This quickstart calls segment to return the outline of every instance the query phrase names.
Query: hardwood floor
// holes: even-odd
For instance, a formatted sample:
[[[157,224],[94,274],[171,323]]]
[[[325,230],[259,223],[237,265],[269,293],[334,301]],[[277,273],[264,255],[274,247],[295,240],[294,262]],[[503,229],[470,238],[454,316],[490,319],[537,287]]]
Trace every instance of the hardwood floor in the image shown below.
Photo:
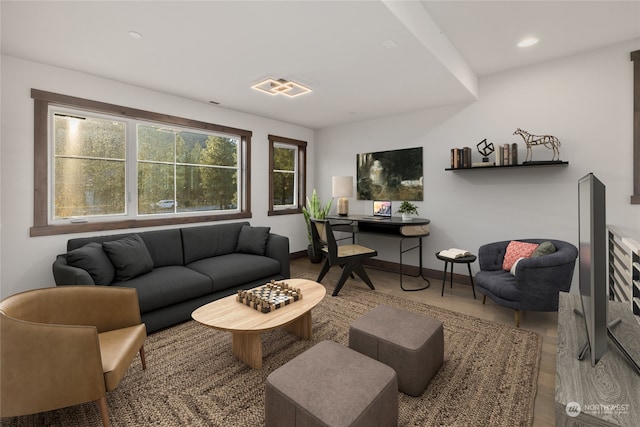
[[[497,305],[487,298],[486,304],[482,305],[482,296],[476,291],[477,299],[474,300],[472,290],[468,285],[455,283],[455,274],[453,288],[449,288],[448,281],[442,298],[442,277],[430,278],[431,286],[425,290],[413,292],[406,292],[399,288],[399,274],[368,268],[367,272],[370,276],[375,286],[377,291],[420,302],[499,323],[515,326],[514,311]],[[541,312],[523,312],[520,319],[520,328],[538,333],[543,339],[539,374],[535,402],[533,426],[547,427],[555,425],[554,404],[556,365],[557,331],[558,312],[545,313]],[[318,274],[322,264],[312,264],[306,257],[292,260],[291,265],[291,277],[304,273]],[[410,288],[413,283],[417,288],[424,283],[422,278],[415,278],[404,276],[403,281],[404,288]],[[367,287],[360,279],[351,279],[346,282],[344,286],[354,286]]]

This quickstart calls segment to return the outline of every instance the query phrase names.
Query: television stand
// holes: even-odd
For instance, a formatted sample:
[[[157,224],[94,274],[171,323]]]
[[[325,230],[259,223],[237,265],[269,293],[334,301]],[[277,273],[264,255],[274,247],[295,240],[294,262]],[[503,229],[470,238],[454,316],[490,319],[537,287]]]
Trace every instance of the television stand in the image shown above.
[[[617,347],[622,353],[625,357],[629,363],[634,369],[639,376],[640,374],[640,366],[633,358],[630,353],[626,350],[624,346],[617,337],[613,333],[612,329],[623,321],[620,317],[619,317],[607,323],[607,334],[609,338]],[[590,351],[590,345],[587,338],[587,341],[578,355],[577,358],[582,361]],[[577,309],[573,309],[574,313],[580,317],[584,317],[583,313]]]
[[[611,346],[595,367],[575,358],[587,339],[582,320],[575,317],[574,309],[581,308],[580,295],[560,292],[558,318],[558,322],[555,394],[555,411],[556,426],[636,426],[640,415],[640,376],[635,373],[618,349]],[[620,317],[622,321],[616,325],[616,333],[625,343],[630,353],[636,357],[640,357],[640,328],[628,305],[623,303],[610,301],[609,310],[612,317]],[[577,404],[581,408],[576,412]]]

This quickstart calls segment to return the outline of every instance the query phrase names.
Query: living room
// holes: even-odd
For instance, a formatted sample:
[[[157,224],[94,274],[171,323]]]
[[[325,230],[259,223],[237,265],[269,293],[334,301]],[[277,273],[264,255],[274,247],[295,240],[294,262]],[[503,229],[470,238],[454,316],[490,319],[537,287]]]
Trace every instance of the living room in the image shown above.
[[[416,201],[420,217],[430,218],[430,235],[425,238],[424,268],[442,272],[442,263],[433,256],[439,250],[458,246],[474,253],[487,242],[532,237],[552,238],[578,244],[577,181],[591,171],[607,185],[607,222],[640,234],[640,206],[629,202],[633,191],[633,64],[628,55],[640,48],[639,25],[626,36],[604,44],[595,43],[581,51],[569,51],[540,61],[478,75],[476,90],[466,90],[461,82],[455,85],[463,100],[402,110],[367,118],[367,111],[347,110],[340,122],[325,126],[301,124],[284,116],[276,118],[236,108],[210,105],[208,99],[216,100],[216,89],[204,88],[204,98],[193,99],[175,94],[171,88],[145,86],[145,81],[130,81],[107,77],[111,71],[93,72],[48,63],[45,59],[5,51],[6,37],[15,38],[30,25],[6,26],[6,21],[12,19],[7,2],[2,2],[2,82],[1,221],[0,298],[31,289],[54,286],[51,266],[57,254],[65,252],[67,239],[79,236],[66,234],[30,237],[34,214],[34,103],[29,91],[36,89],[252,131],[251,224],[271,227],[272,232],[289,237],[291,254],[306,254],[308,243],[303,214],[269,216],[268,180],[269,134],[307,142],[307,196],[315,188],[323,201],[332,197],[331,176],[356,174],[356,154],[422,146],[424,158],[424,200]],[[485,138],[496,145],[518,142],[520,159],[525,159],[524,143],[513,133],[518,127],[539,134],[551,134],[561,139],[560,158],[569,164],[562,166],[461,171],[445,171],[450,165],[451,148],[475,145]],[[375,246],[379,259],[397,263],[397,241],[390,239],[372,240],[365,237],[360,243]],[[349,199],[349,212],[370,214],[371,200]],[[565,33],[584,28],[598,29],[564,15]],[[638,22],[638,15],[637,2],[618,2],[618,7]],[[398,65],[398,91],[410,93],[413,87],[402,79],[403,65]],[[550,159],[550,150],[535,146],[533,159]],[[306,70],[259,70],[256,76],[277,71],[305,76]],[[152,51],[160,63],[171,59],[174,52]],[[256,104],[270,103],[270,97],[255,92]],[[368,101],[372,106],[379,103],[373,83]],[[417,255],[408,253],[405,263],[418,265]],[[82,52],[82,60],[90,65],[93,53]],[[618,9],[607,9],[619,19]],[[295,102],[315,93],[285,101]],[[482,34],[473,34],[466,38],[482,38]],[[376,43],[388,40],[385,34]],[[517,7],[510,18],[516,20]],[[482,157],[475,151],[475,162]],[[9,27],[18,33],[7,34]],[[86,235],[109,234],[103,231]],[[574,273],[573,289],[578,280]],[[544,48],[544,39],[537,48]]]

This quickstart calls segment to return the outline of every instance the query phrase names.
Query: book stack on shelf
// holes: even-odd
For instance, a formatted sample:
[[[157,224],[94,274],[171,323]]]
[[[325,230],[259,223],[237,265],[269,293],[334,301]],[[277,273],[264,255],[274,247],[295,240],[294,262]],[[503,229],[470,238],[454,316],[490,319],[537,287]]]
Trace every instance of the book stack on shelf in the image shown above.
[[[461,148],[451,148],[451,169],[468,168],[472,168],[472,153],[470,147],[465,147]]]
[[[504,145],[498,146],[498,150],[495,152],[496,158],[495,165],[497,166],[518,165],[518,144],[516,143],[511,144],[505,143]]]

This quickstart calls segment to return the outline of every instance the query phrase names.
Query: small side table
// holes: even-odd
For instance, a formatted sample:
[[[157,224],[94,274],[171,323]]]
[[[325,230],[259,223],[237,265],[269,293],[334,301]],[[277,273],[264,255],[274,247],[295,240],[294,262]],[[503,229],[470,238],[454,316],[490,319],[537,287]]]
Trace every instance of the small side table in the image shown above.
[[[474,255],[470,255],[463,257],[453,259],[442,256],[440,256],[439,252],[435,254],[437,258],[445,262],[442,287],[441,296],[444,296],[444,291],[446,279],[448,264],[451,263],[450,284],[451,289],[452,288],[453,268],[454,264],[458,263],[467,264],[469,275],[471,282],[473,293],[474,299],[476,299],[475,287],[471,271],[470,264],[476,261],[477,257]]]

